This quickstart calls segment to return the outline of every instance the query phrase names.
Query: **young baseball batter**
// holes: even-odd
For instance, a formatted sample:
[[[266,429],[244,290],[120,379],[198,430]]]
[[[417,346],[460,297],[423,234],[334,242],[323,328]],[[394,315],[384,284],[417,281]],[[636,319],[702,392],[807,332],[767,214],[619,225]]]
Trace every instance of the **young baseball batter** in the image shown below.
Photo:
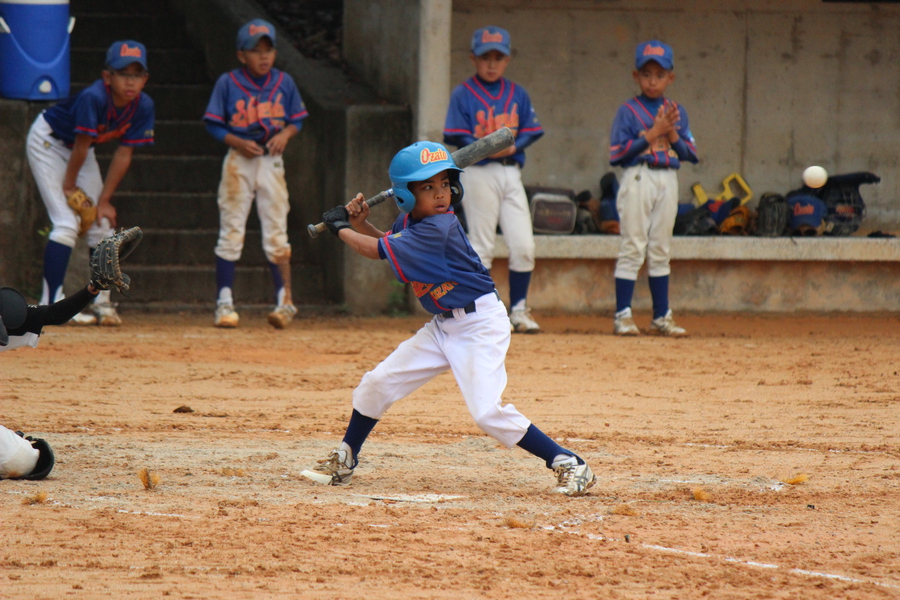
[[[471,58],[477,73],[453,90],[445,122],[444,142],[461,148],[505,126],[517,136],[515,145],[467,169],[460,180],[469,192],[464,207],[470,241],[485,267],[491,270],[496,239],[496,231],[499,224],[509,251],[510,320],[515,332],[536,333],[541,330],[525,305],[535,262],[535,249],[531,215],[520,172],[525,162],[525,149],[545,133],[532,107],[529,95],[523,88],[503,76],[510,62],[510,35],[506,30],[491,26],[476,30],[471,41]]]
[[[323,217],[329,229],[361,256],[388,261],[399,281],[410,284],[424,308],[435,316],[372,371],[365,375],[353,393],[353,410],[342,444],[314,469],[302,475],[322,484],[339,485],[350,483],[364,440],[391,405],[448,369],[452,370],[468,407],[478,426],[506,447],[519,446],[544,460],[557,476],[556,492],[568,495],[583,495],[596,479],[588,465],[572,452],[558,445],[509,404],[502,404],[502,394],[507,382],[505,359],[510,340],[509,318],[490,277],[467,238],[451,207],[462,200],[459,171],[443,144],[421,141],[400,151],[391,162],[389,173],[400,214],[389,233],[383,233],[366,221],[370,209],[360,193],[346,205],[329,210]]]
[[[674,82],[673,51],[668,45],[655,40],[638,44],[633,78],[642,93],[622,104],[616,115],[611,131],[610,165],[624,167],[616,203],[620,218],[621,241],[615,270],[616,308],[614,331],[615,335],[638,335],[640,331],[633,321],[631,306],[636,278],[646,256],[653,309],[651,332],[669,336],[683,336],[687,332],[675,324],[668,302],[668,292],[670,268],[670,249],[678,202],[677,171],[683,161],[699,162],[685,108],[664,96],[665,90]]]
[[[127,39],[113,43],[106,53],[106,65],[101,78],[74,96],[51,107],[36,118],[27,136],[27,155],[30,167],[52,224],[44,255],[42,304],[51,304],[63,298],[62,288],[70,257],[78,237],[84,234],[92,250],[102,238],[112,234],[117,224],[116,210],[111,201],[118,186],[130,166],[134,148],[154,143],[154,105],[152,99],[142,91],[148,79],[146,48],[141,43]],[[77,314],[72,321],[82,324],[99,324],[103,326],[118,326],[122,323],[108,291],[101,291],[88,312]],[[113,140],[119,141],[104,181],[95,155],[94,145]],[[69,198],[78,198],[78,189],[88,197],[78,201],[78,206],[70,207]]]
[[[287,216],[290,208],[282,155],[290,139],[299,132],[308,114],[296,85],[290,75],[274,67],[276,34],[273,25],[257,18],[242,26],[237,35],[237,56],[242,66],[222,75],[217,81],[203,119],[210,134],[230,147],[224,159],[218,197],[220,232],[216,248],[217,304],[214,324],[218,327],[233,328],[238,326],[239,316],[234,307],[232,290],[235,278],[236,263],[240,258],[244,244],[247,218],[254,199],[262,230],[262,242],[275,286],[275,308],[268,316],[268,322],[277,329],[284,329],[298,312],[293,303],[290,266],[291,252],[287,231]]]

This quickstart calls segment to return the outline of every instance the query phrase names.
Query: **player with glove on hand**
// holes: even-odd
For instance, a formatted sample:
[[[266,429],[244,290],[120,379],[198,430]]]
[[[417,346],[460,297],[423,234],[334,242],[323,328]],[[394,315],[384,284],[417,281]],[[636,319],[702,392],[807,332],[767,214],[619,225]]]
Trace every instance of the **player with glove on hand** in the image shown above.
[[[84,236],[92,249],[117,226],[117,211],[110,201],[130,166],[134,148],[154,144],[154,102],[142,91],[148,79],[146,48],[137,41],[127,40],[113,43],[108,49],[102,77],[76,95],[60,102],[40,114],[29,131],[26,146],[28,161],[52,225],[44,255],[42,305],[49,305],[63,298],[62,288],[71,254],[79,237]],[[122,322],[107,290],[103,290],[88,310],[75,316],[73,323],[119,326]],[[113,154],[105,179],[101,175],[93,146],[118,139],[119,145]]]
[[[390,232],[382,232],[366,221],[370,209],[360,193],[349,204],[326,211],[323,219],[330,231],[363,257],[388,261],[399,281],[410,284],[424,308],[435,316],[372,371],[366,374],[353,393],[353,410],[342,444],[314,469],[301,473],[317,483],[337,485],[350,483],[364,440],[391,405],[448,369],[452,370],[467,405],[478,426],[509,449],[516,445],[541,458],[557,477],[556,492],[571,496],[584,495],[596,479],[586,462],[551,439],[510,404],[503,404],[502,396],[507,380],[505,360],[510,341],[510,320],[488,272],[473,249],[452,209],[462,198],[459,170],[443,144],[421,141],[400,151],[392,160],[389,171],[394,196],[401,211]]]
[[[44,325],[63,325],[90,304],[102,291],[115,288],[121,292],[130,288],[130,278],[121,272],[120,263],[142,240],[142,231],[135,227],[101,240],[94,255],[91,267],[91,282],[75,294],[49,305],[30,306],[20,292],[10,287],[0,287],[0,352],[23,347],[37,347]],[[0,479],[42,479],[49,474],[54,464],[54,456],[48,443],[44,440],[27,437],[0,426]]]

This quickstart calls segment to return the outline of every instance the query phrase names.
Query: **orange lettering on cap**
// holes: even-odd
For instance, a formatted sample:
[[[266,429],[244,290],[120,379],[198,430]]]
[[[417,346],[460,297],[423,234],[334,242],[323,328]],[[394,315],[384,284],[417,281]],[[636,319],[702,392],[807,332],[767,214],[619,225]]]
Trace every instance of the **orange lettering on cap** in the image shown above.
[[[130,57],[141,58],[142,56],[141,49],[138,47],[130,48],[125,44],[123,42],[120,52],[120,56],[125,57]]]
[[[268,27],[264,25],[255,25],[251,24],[249,27],[249,35],[254,36],[258,34],[265,34],[270,35],[270,31]]]
[[[662,56],[665,54],[665,50],[661,47],[654,47],[648,43],[644,48],[643,55],[646,56]]]
[[[492,33],[488,30],[484,30],[482,36],[481,43],[503,43],[503,37],[502,33]]]
[[[811,204],[807,205],[803,205],[799,203],[794,205],[793,214],[796,216],[806,215],[810,215],[814,214],[815,210],[815,206]]]
[[[420,162],[424,165],[449,159],[445,149],[440,149],[433,152],[429,151],[426,147],[420,152]]]

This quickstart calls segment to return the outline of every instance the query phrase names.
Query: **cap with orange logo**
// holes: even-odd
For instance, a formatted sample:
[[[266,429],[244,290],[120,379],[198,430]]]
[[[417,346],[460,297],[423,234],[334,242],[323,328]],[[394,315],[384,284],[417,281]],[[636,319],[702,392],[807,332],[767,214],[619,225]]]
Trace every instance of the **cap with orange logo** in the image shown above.
[[[139,42],[133,40],[115,41],[109,48],[106,55],[106,66],[113,70],[117,70],[122,69],[133,63],[138,63],[144,70],[148,70],[147,63],[147,54],[145,46]]]
[[[268,37],[274,48],[276,41],[276,35],[274,26],[270,23],[262,19],[254,19],[243,25],[238,32],[237,37],[237,50],[249,50],[254,48],[263,37]]]
[[[474,55],[478,57],[492,50],[496,50],[509,57],[511,50],[511,45],[510,34],[505,30],[498,27],[488,26],[475,31],[472,38],[471,46],[471,50]]]

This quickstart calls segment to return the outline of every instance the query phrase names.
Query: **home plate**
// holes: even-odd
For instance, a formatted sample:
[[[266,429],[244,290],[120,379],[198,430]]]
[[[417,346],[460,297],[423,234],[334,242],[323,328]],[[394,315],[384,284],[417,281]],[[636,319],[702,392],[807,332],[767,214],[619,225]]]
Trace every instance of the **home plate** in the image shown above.
[[[429,503],[440,502],[465,498],[465,496],[436,494],[406,495],[387,496],[371,495],[367,495],[355,494],[359,497],[363,497],[375,500],[385,501],[404,502]]]

